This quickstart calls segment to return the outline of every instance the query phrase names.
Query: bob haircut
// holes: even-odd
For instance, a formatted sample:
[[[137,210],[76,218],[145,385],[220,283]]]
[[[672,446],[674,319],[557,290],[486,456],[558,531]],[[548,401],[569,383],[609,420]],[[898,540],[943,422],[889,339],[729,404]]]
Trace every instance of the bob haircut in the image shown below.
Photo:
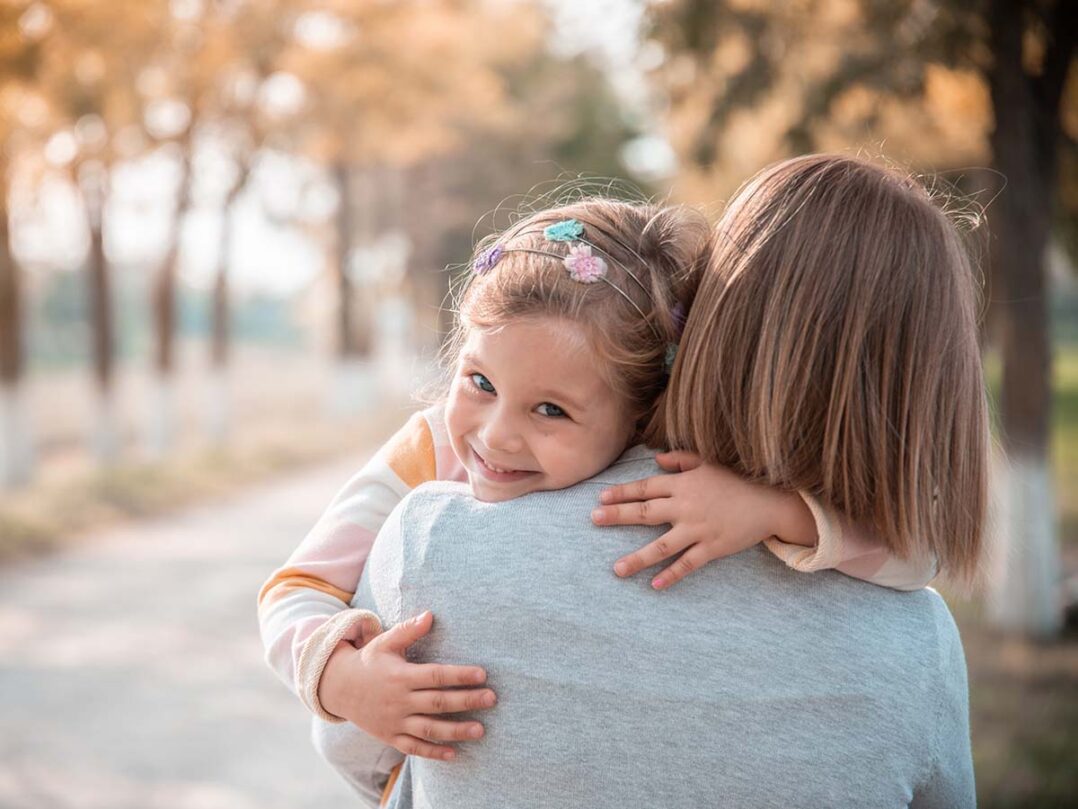
[[[843,156],[815,155],[786,160],[762,171],[737,193],[714,230],[709,262],[690,313],[663,407],[647,432],[651,442],[692,450],[751,479],[786,488],[806,490],[875,531],[892,553],[900,557],[933,553],[942,571],[968,586],[974,581],[983,548],[988,495],[989,423],[977,333],[977,284],[961,235],[920,184],[909,178],[861,160]]]

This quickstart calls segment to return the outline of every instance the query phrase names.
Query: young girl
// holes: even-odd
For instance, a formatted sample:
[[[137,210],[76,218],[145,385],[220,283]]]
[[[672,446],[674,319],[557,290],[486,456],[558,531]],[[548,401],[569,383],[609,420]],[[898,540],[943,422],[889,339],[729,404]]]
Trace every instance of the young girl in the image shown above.
[[[475,739],[483,733],[480,723],[442,721],[439,715],[493,705],[494,693],[480,687],[486,674],[476,667],[416,665],[404,661],[403,650],[431,628],[430,615],[382,633],[375,615],[348,608],[376,533],[392,509],[414,487],[431,480],[467,481],[481,500],[506,500],[529,492],[567,487],[600,472],[650,429],[674,359],[684,317],[696,294],[709,235],[702,217],[685,209],[591,199],[531,215],[478,247],[448,355],[453,376],[446,400],[416,415],[343,490],[289,560],[261,589],[259,621],[270,664],[315,714],[330,721],[348,719],[404,753],[450,759],[454,751],[438,741]],[[689,545],[694,566],[769,539],[772,550],[801,570],[837,566],[854,558],[888,555],[810,497],[748,483],[713,467],[705,467],[708,488],[698,498],[681,496],[651,508],[653,521],[672,524],[668,545],[645,551],[655,562]],[[913,554],[850,572],[890,586],[920,587],[935,574],[933,561]],[[641,558],[619,561],[617,574],[632,574]],[[698,518],[702,499],[720,505],[701,523]],[[660,589],[686,570],[659,575],[653,585]],[[693,485],[701,470],[685,473]]]

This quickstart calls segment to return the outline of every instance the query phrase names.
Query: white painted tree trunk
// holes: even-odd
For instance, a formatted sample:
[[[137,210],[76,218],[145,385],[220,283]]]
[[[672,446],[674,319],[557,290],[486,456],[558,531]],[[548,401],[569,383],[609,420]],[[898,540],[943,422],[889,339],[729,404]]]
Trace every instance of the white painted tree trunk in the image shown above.
[[[147,422],[147,451],[151,458],[158,460],[164,459],[173,447],[175,435],[175,384],[172,377],[156,373],[151,375],[149,386]]]
[[[34,463],[33,442],[25,399],[24,387],[16,383],[2,383],[0,387],[0,485],[4,488],[13,488],[27,483],[31,477]]]
[[[216,446],[222,446],[227,442],[231,427],[231,405],[232,401],[231,382],[227,369],[218,367],[209,369],[207,380],[206,429],[212,443]]]
[[[400,398],[406,396],[411,392],[414,381],[415,352],[412,337],[415,319],[410,302],[402,296],[389,296],[379,303],[375,339],[375,352],[380,388],[385,394]]]
[[[353,358],[337,362],[333,369],[333,375],[328,410],[330,416],[336,418],[345,418],[371,410],[376,405],[379,398],[375,364],[368,358]]]
[[[1052,479],[1047,463],[1041,459],[1015,457],[996,465],[996,496],[998,545],[992,563],[988,605],[991,621],[1000,628],[1040,637],[1051,637],[1061,629],[1062,607],[1060,550],[1058,546]]]
[[[97,462],[102,465],[113,464],[119,456],[121,443],[118,422],[115,392],[111,386],[105,390],[95,384],[92,399],[91,422],[89,426],[92,453]]]

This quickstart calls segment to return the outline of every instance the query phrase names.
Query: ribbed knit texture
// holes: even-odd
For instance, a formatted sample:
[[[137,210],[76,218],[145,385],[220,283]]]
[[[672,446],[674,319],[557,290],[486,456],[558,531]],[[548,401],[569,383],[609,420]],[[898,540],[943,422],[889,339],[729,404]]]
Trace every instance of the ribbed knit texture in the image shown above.
[[[616,558],[656,537],[660,528],[594,528],[588,516],[601,487],[656,473],[648,454],[637,448],[592,481],[561,492],[538,493],[503,504],[477,503],[463,487],[437,483],[417,489],[390,517],[372,553],[354,605],[374,609],[387,627],[430,608],[436,617],[433,632],[411,649],[415,660],[483,665],[499,698],[497,708],[474,715],[488,728],[483,741],[462,744],[457,762],[408,759],[390,805],[401,807],[753,807],[971,807],[974,803],[964,660],[956,628],[940,597],[929,589],[903,594],[830,572],[796,574],[759,547],[709,565],[666,593],[651,590],[646,574],[622,581],[610,570]],[[387,763],[352,726],[316,723],[315,736],[323,752],[356,785],[385,778]],[[379,773],[362,763],[378,760]]]

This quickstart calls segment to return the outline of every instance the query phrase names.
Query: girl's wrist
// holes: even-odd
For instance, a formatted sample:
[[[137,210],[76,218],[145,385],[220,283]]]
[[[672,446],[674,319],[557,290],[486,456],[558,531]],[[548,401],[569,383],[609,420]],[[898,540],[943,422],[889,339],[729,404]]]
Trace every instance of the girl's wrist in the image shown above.
[[[776,510],[778,530],[773,532],[781,541],[791,544],[807,547],[815,547],[818,542],[818,535],[816,523],[812,513],[808,506],[797,492],[783,491],[781,495],[781,503]]]
[[[337,687],[337,670],[348,666],[347,658],[358,651],[351,643],[342,639],[336,646],[327,660],[318,683],[317,692],[318,702],[324,711],[340,719],[344,718],[342,711],[344,707],[339,699],[342,690]]]

